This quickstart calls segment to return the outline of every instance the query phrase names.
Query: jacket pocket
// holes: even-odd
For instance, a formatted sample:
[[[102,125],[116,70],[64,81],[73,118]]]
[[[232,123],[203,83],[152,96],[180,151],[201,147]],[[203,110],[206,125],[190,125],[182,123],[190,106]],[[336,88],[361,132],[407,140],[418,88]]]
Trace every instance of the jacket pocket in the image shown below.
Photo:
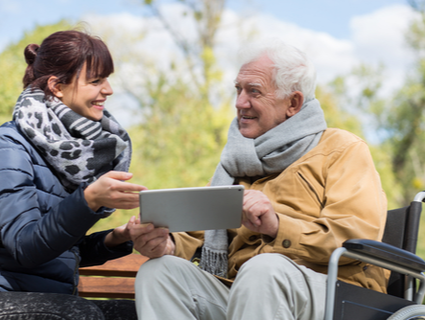
[[[324,204],[320,197],[318,192],[317,191],[304,175],[300,172],[297,172],[298,177],[300,178],[302,182],[306,187],[307,189],[311,191],[313,199],[317,200],[317,201],[321,208],[322,209],[324,208]]]

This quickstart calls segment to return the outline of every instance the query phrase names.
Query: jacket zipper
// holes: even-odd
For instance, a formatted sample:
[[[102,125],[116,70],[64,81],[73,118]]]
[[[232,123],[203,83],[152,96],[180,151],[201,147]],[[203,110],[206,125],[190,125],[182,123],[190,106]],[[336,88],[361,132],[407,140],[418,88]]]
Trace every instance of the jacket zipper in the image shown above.
[[[79,255],[73,250],[72,251],[75,257],[76,263],[73,274],[73,293],[71,294],[75,295],[77,294],[78,286],[78,282],[77,278],[80,261]]]

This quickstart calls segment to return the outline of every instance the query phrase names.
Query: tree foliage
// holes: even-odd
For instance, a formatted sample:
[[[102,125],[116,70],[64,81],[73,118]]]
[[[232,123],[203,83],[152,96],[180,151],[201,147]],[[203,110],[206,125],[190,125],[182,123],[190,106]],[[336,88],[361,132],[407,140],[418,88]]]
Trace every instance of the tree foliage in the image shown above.
[[[136,65],[142,66],[144,78],[141,82],[143,89],[128,82],[128,77],[118,76],[121,87],[130,95],[138,101],[141,110],[139,123],[129,129],[134,149],[130,171],[134,174],[133,182],[140,183],[152,189],[204,186],[209,182],[220,159],[220,155],[227,139],[227,131],[234,114],[230,102],[233,97],[213,89],[221,80],[221,73],[217,66],[214,52],[215,38],[225,1],[203,1],[180,1],[187,6],[182,15],[190,15],[196,28],[195,37],[190,39],[177,30],[163,15],[156,1],[148,1],[144,2],[171,36],[177,48],[183,56],[183,61],[177,60],[171,61],[169,69],[163,70],[151,62],[152,58],[140,53],[132,56],[127,56],[127,60]],[[137,210],[122,212],[115,215],[116,219],[121,216],[127,219],[132,215],[137,215]],[[96,224],[95,230],[104,228],[104,222]],[[185,65],[183,77],[180,69],[173,66]]]
[[[174,27],[172,22],[167,20],[162,13],[159,6],[159,1],[151,0],[144,0],[145,5],[149,7],[154,15],[161,21],[163,25],[170,34],[176,44],[180,49],[186,60],[188,67],[187,71],[190,73],[192,82],[196,87],[199,93],[208,98],[210,94],[210,90],[213,83],[219,77],[220,71],[216,68],[214,50],[216,42],[216,34],[220,25],[222,15],[226,0],[217,0],[213,1],[207,0],[180,0],[187,8],[182,15],[190,15],[193,19],[195,25],[196,33],[195,39],[190,39],[180,32]],[[202,72],[197,72],[199,67]]]
[[[388,199],[388,208],[392,209],[408,205],[416,194],[425,189],[425,160],[423,156],[425,149],[423,142],[425,138],[425,15],[425,0],[408,0],[412,7],[419,13],[419,17],[411,23],[409,30],[406,35],[406,41],[417,57],[416,63],[407,76],[407,80],[399,90],[395,90],[392,95],[381,96],[380,91],[384,78],[382,74],[384,66],[373,67],[366,65],[361,65],[354,69],[351,74],[336,79],[331,85],[333,96],[343,105],[349,105],[352,109],[347,111],[352,114],[359,114],[362,125],[363,135],[368,141],[376,167],[381,177],[382,184]],[[418,245],[418,254],[425,258],[425,238],[420,235]],[[422,214],[421,225],[425,228],[425,216]]]
[[[219,160],[221,151],[226,141],[227,130],[233,115],[228,105],[224,105],[217,109],[211,106],[208,101],[192,94],[185,84],[178,83],[170,87],[164,88],[155,93],[155,105],[151,108],[141,124],[130,129],[131,136],[133,137],[134,151],[133,155],[134,163],[132,170],[140,180],[150,188],[171,188],[191,186],[205,186],[210,179]]]
[[[61,30],[65,30],[71,28],[71,25],[65,21],[60,21],[59,23],[51,25],[37,26],[32,31],[25,33],[21,40],[8,46],[4,51],[0,53],[0,122],[2,123],[11,119],[13,109],[17,99],[23,88],[22,81],[27,64],[26,64],[24,56],[24,50],[27,45],[31,43],[35,43],[40,44],[43,39],[52,33]]]
[[[419,18],[412,22],[409,31],[406,35],[407,42],[415,53],[417,57],[416,65],[412,70],[403,86],[391,96],[381,99],[378,94],[381,80],[375,75],[380,72],[364,66],[356,71],[355,74],[359,80],[358,83],[362,83],[360,91],[356,96],[357,101],[356,106],[371,117],[369,132],[373,130],[379,138],[377,147],[384,153],[391,170],[385,172],[380,172],[383,179],[390,175],[392,183],[384,186],[391,204],[390,208],[403,206],[410,202],[415,194],[425,188],[425,163],[423,142],[425,138],[425,55],[425,26],[424,1],[411,0],[411,6],[420,12]]]

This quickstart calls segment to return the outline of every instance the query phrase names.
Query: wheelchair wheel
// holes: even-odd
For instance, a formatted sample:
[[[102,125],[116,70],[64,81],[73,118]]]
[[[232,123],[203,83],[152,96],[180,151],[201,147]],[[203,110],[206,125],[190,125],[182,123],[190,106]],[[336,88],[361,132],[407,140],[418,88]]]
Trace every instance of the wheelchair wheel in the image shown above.
[[[420,320],[424,319],[425,320],[425,305],[410,305],[399,310],[392,315],[386,320]]]

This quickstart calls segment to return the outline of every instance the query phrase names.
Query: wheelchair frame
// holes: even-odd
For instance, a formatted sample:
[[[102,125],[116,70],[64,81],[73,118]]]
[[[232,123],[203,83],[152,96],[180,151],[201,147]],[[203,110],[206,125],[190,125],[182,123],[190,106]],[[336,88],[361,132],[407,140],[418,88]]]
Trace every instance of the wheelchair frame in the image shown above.
[[[406,276],[404,292],[404,299],[407,300],[406,305],[410,304],[407,301],[412,301],[417,304],[422,304],[425,294],[425,261],[411,252],[401,249],[385,243],[371,240],[359,239],[353,239],[345,242],[342,247],[335,250],[332,254],[329,262],[325,311],[325,316],[324,320],[334,320],[340,318],[334,318],[336,293],[338,284],[337,276],[338,272],[338,262],[342,256],[365,262],[397,272]],[[420,192],[415,197],[412,203],[417,202],[423,202],[425,198],[425,192]],[[376,292],[372,292],[374,296],[378,296],[381,300],[385,295],[395,299],[402,299],[392,296]],[[414,279],[419,279],[419,288],[415,291]],[[357,287],[361,290],[373,291],[365,288]],[[359,304],[359,308],[364,306]],[[394,310],[388,312],[392,314]]]

